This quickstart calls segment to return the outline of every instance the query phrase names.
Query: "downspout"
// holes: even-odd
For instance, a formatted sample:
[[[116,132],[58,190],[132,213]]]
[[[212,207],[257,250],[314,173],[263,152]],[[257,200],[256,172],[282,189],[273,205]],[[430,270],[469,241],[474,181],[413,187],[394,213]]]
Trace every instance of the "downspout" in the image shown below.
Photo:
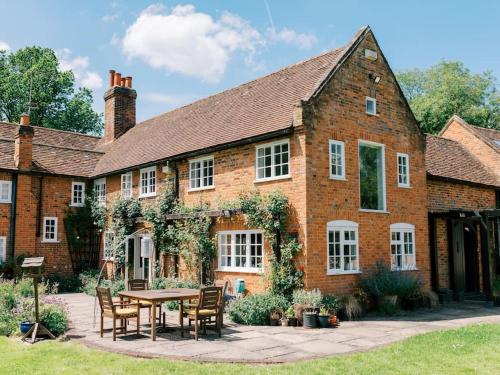
[[[12,179],[12,197],[11,204],[9,236],[10,239],[9,244],[10,259],[14,261],[15,245],[15,240],[16,218],[16,211],[17,191],[18,173],[14,173]]]
[[[178,167],[177,162],[173,162],[173,166],[175,174],[174,189],[174,193],[177,200],[179,199],[180,192],[179,191],[179,171]],[[179,277],[179,256],[176,252],[176,254],[174,254],[174,275],[175,277]]]

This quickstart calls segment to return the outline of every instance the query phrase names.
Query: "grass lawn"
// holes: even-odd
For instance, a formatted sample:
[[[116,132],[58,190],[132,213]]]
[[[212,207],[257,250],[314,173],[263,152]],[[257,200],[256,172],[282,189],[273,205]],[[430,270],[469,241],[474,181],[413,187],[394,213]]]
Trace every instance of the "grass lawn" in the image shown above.
[[[82,374],[86,375],[97,374],[243,374],[379,374],[500,374],[500,324],[483,324],[447,331],[435,332],[411,338],[399,343],[368,352],[283,365],[267,365],[207,364],[191,362],[155,359],[141,359],[90,349],[76,343],[52,342],[45,342],[34,345],[22,344],[0,336],[0,374]]]

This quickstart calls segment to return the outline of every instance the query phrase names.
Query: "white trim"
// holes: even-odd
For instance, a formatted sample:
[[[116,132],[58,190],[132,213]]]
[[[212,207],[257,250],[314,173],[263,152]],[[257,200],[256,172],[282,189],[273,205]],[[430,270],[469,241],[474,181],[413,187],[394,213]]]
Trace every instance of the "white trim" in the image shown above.
[[[5,236],[0,236],[0,264],[4,263],[7,259],[7,255],[6,251],[7,247],[7,237]]]
[[[413,224],[405,223],[394,223],[390,225],[390,250],[391,270],[396,271],[412,271],[417,269],[416,260],[416,248],[415,227]],[[392,246],[400,246],[401,254],[401,258],[402,266],[398,268],[393,261]],[[405,257],[405,244],[411,244],[412,253],[411,254],[413,264],[407,265]],[[393,233],[400,233],[400,240],[392,240]],[[405,234],[411,234],[411,242],[405,242]]]
[[[122,198],[131,198],[133,195],[133,176],[132,172],[127,172],[120,175],[120,193]],[[124,194],[124,178],[130,179],[130,189],[128,194]]]
[[[359,224],[355,222],[346,220],[335,220],[327,223],[326,228],[326,275],[334,275],[357,274],[361,273],[360,268],[359,234]],[[330,233],[335,231],[339,231],[340,261],[340,269],[330,268],[330,244],[329,237]],[[344,270],[344,244],[351,245],[356,245],[356,252],[355,256],[357,263],[356,269]],[[355,240],[345,240],[344,233],[347,231],[353,231],[355,234]]]
[[[215,163],[213,154],[201,157],[197,158],[188,160],[188,167],[189,165],[188,171],[189,175],[188,176],[188,192],[194,191],[207,190],[215,188]],[[192,163],[197,163],[198,161],[200,164],[200,187],[194,187],[196,188],[191,187],[192,178],[191,177],[192,167]],[[212,185],[203,185],[203,182],[206,177],[204,173],[204,168],[203,163],[206,161],[212,161]]]
[[[358,142],[358,172],[359,204],[360,210],[366,212],[379,212],[384,213],[388,212],[387,205],[387,199],[386,176],[385,151],[385,144],[360,139]],[[382,150],[382,162],[381,160],[382,168],[383,206],[382,210],[370,209],[366,209],[361,207],[361,179],[359,175],[361,173],[361,169],[360,148],[361,145],[365,145],[369,146],[380,147]]]
[[[328,149],[329,157],[329,173],[330,179],[341,180],[346,180],[346,169],[345,148],[345,142],[337,140],[334,140],[330,139],[329,142],[329,151]],[[332,145],[336,145],[341,147],[341,162],[342,174],[340,175],[336,175],[332,174]]]
[[[281,140],[270,142],[265,144],[255,145],[255,182],[259,182],[277,180],[285,179],[291,177],[291,158],[290,139],[281,139]],[[287,144],[287,145],[288,153],[288,162],[286,163],[288,166],[288,173],[284,175],[275,176],[275,157],[274,146]],[[259,158],[258,153],[259,149],[271,147],[271,177],[264,177],[260,178],[258,173],[259,169],[258,162]],[[281,165],[286,165],[282,163]],[[263,167],[266,168],[266,166]]]
[[[99,194],[96,195],[97,201],[99,204],[104,206],[106,205],[107,183],[106,177],[103,177],[98,179],[94,180],[94,193],[96,192],[96,188],[97,186],[101,186],[101,188],[99,188]],[[100,194],[103,193],[102,195]]]
[[[71,201],[70,206],[77,207],[83,207],[85,204],[85,182],[72,181],[71,190]],[[82,188],[82,198],[81,196],[82,202],[80,203],[75,203],[75,197],[76,199],[75,192],[75,186],[81,186]]]
[[[265,244],[264,232],[260,230],[232,230],[230,231],[223,231],[217,232],[217,243],[218,247],[217,252],[217,263],[218,267],[217,271],[224,272],[251,273],[264,273]],[[246,252],[246,264],[251,264],[250,245],[250,235],[255,234],[261,234],[261,258],[262,268],[250,267],[223,266],[221,264],[221,237],[225,235],[231,235],[230,251],[231,263],[235,262],[236,256],[236,244],[234,240],[237,234],[243,234],[247,235],[246,240],[247,251]]]
[[[398,187],[410,188],[410,159],[408,154],[402,153],[397,153],[396,163],[397,169],[397,175]],[[399,166],[399,159],[400,157],[405,159],[406,175],[406,183],[400,183],[399,179],[400,175]]]
[[[12,181],[8,180],[0,180],[0,189],[2,185],[7,185],[8,187],[8,198],[6,199],[1,199],[1,196],[0,199],[0,203],[11,203],[12,197]]]
[[[377,114],[377,102],[376,98],[375,98],[367,96],[365,98],[365,113],[369,115],[376,116]],[[372,102],[373,104],[374,110],[373,114],[372,112],[368,112],[368,102]]]
[[[44,217],[43,220],[43,226],[42,243],[55,243],[59,242],[58,239],[58,218],[56,217]],[[52,239],[48,239],[46,238],[47,234],[47,221],[48,221],[53,219],[54,223],[54,238]]]
[[[140,169],[139,184],[139,197],[142,198],[148,197],[152,197],[156,196],[157,169],[156,166],[151,166],[153,167],[149,167]],[[143,193],[142,189],[143,173],[147,173],[147,183],[146,188],[147,192]],[[154,185],[151,185],[150,182],[151,176],[150,176],[153,171],[155,172],[154,181]]]

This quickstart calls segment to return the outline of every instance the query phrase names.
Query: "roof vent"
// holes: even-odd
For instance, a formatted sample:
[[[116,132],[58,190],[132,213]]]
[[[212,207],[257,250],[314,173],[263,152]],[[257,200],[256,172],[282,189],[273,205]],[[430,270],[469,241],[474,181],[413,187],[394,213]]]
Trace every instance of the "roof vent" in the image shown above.
[[[377,60],[378,56],[378,53],[376,51],[368,49],[365,49],[365,57],[366,59],[374,61]]]

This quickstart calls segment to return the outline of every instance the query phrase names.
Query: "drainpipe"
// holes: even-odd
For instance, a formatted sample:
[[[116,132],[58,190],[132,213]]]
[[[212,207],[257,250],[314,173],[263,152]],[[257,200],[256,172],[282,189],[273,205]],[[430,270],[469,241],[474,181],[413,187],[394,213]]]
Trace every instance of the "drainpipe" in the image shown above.
[[[18,176],[16,172],[12,178],[12,194],[10,218],[9,245],[10,259],[14,260],[15,244],[15,236],[16,216],[16,212],[17,190],[17,186]]]
[[[178,167],[177,162],[173,162],[174,166],[175,177],[174,190],[175,196],[178,200],[180,195],[179,190],[179,171]],[[174,275],[175,277],[179,277],[179,256],[178,254],[174,254]]]

